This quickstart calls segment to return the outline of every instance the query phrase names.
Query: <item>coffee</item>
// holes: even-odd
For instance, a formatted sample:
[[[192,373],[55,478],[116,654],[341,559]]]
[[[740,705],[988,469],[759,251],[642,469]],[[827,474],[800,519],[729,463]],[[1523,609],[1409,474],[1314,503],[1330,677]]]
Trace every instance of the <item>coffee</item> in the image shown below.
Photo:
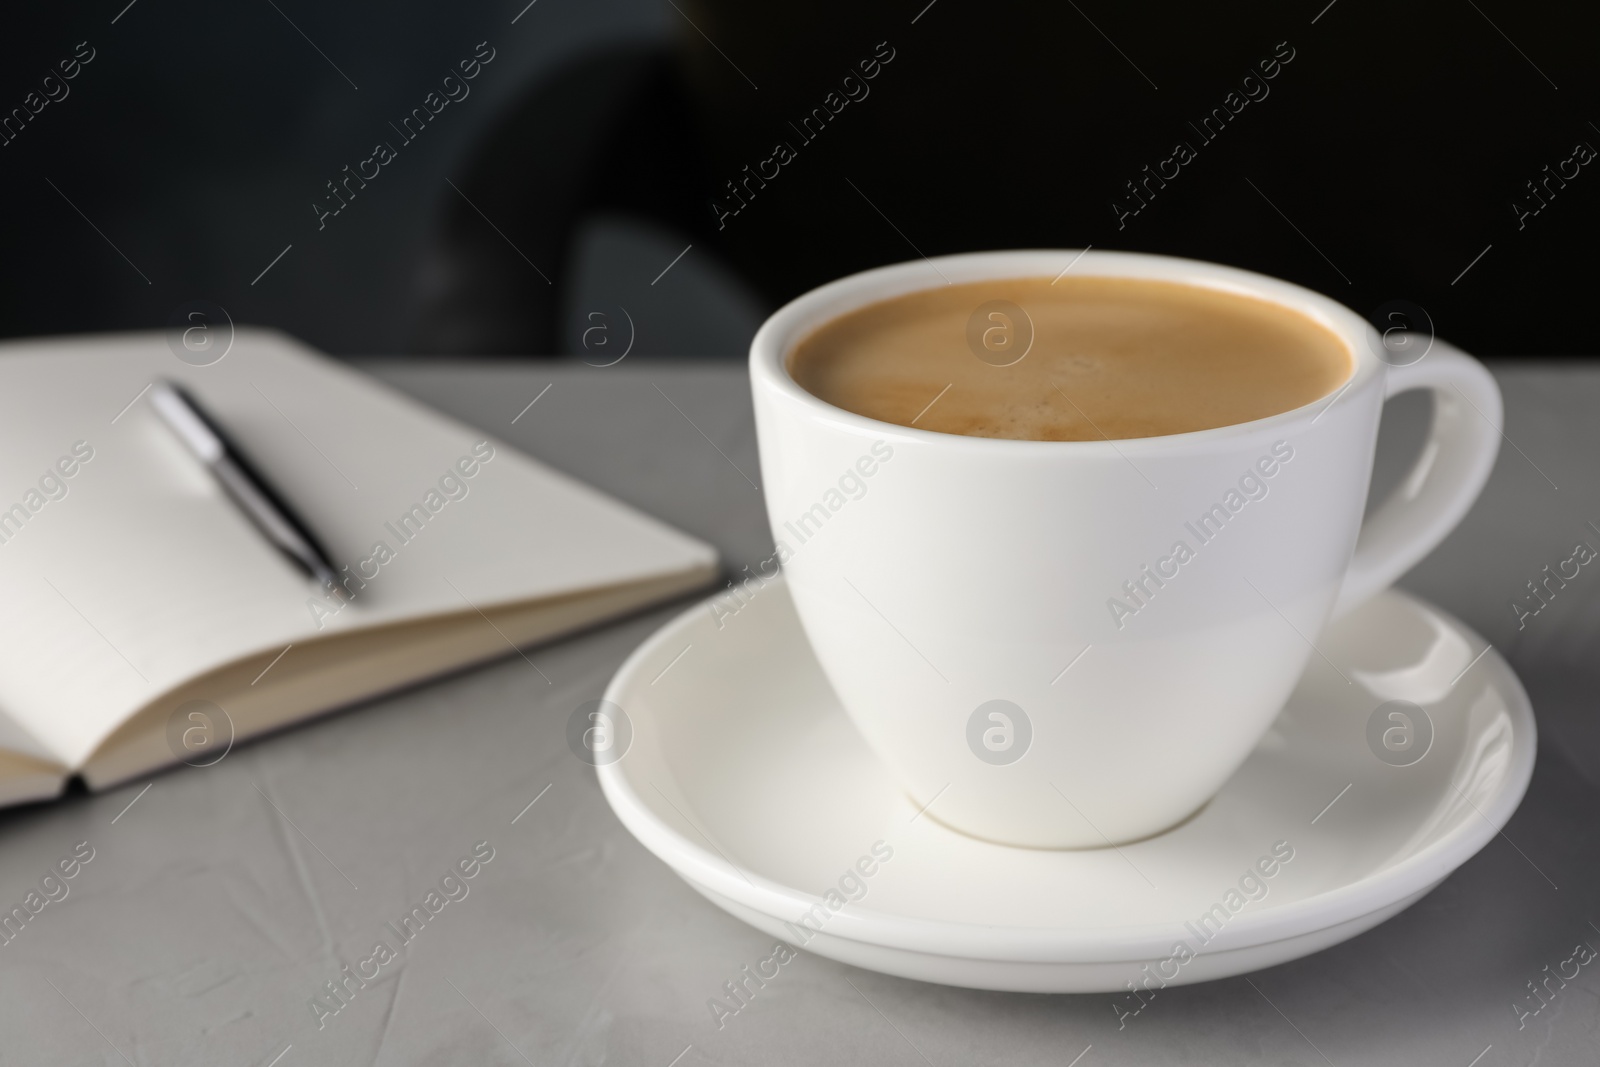
[[[1341,337],[1308,316],[1274,303],[1218,289],[1146,279],[1068,275],[1060,278],[1001,279],[920,290],[869,305],[826,322],[799,341],[787,358],[788,373],[808,392],[843,409],[883,421],[951,434],[1031,440],[1072,441],[1164,436],[1245,422],[1292,410],[1336,391],[1353,373],[1354,357]]]

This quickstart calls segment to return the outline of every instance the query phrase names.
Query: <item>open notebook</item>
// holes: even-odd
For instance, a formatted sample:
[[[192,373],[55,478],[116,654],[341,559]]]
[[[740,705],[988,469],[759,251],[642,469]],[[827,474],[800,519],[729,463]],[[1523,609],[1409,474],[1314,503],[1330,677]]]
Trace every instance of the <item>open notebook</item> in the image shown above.
[[[711,580],[718,564],[713,549],[273,332],[240,329],[224,359],[203,368],[181,362],[160,333],[50,339],[0,344],[0,804],[53,796],[75,772],[99,789],[189,756],[193,742],[225,744],[230,726],[196,719],[201,736],[168,727],[177,709],[194,699],[219,706],[239,739],[663,599]],[[179,381],[207,407],[320,538],[355,594],[342,607],[271,546],[160,419],[140,390],[158,376]]]

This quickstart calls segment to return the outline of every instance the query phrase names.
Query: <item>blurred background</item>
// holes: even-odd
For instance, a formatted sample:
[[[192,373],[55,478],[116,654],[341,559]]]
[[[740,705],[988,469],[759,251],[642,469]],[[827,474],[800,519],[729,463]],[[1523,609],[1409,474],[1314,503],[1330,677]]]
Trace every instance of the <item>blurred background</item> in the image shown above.
[[[9,11],[0,50],[0,183],[6,207],[0,277],[0,335],[162,328],[193,300],[222,306],[235,322],[278,326],[335,355],[510,356],[609,360],[631,339],[631,359],[740,357],[764,313],[815,284],[870,266],[927,255],[992,248],[1089,246],[1194,256],[1279,275],[1331,295],[1367,315],[1396,299],[1422,307],[1439,334],[1485,357],[1593,353],[1587,252],[1600,215],[1595,7],[1458,0],[1391,5],[1369,0],[1214,5],[940,0],[747,6],[726,0],[544,0],[483,3],[97,0]]]

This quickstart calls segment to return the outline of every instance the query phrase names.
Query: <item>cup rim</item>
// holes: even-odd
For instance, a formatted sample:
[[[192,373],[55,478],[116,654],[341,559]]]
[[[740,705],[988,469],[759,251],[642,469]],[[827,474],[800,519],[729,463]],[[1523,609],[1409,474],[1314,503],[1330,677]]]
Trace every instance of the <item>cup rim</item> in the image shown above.
[[[947,447],[1034,452],[1070,450],[1086,454],[1201,446],[1274,432],[1318,416],[1347,392],[1360,392],[1381,376],[1384,365],[1375,355],[1376,330],[1352,309],[1315,291],[1267,275],[1205,261],[1157,254],[1090,249],[1032,249],[962,253],[904,261],[851,274],[804,293],[769,315],[751,342],[749,368],[753,383],[773,391],[811,416],[863,435]],[[1304,405],[1258,419],[1169,435],[1075,441],[1048,441],[959,435],[907,426],[848,411],[805,390],[788,372],[787,355],[797,341],[825,321],[885,299],[947,284],[1003,279],[1054,276],[1069,270],[1076,276],[1138,278],[1192,285],[1259,299],[1299,312],[1333,332],[1346,346],[1353,367],[1340,384]]]

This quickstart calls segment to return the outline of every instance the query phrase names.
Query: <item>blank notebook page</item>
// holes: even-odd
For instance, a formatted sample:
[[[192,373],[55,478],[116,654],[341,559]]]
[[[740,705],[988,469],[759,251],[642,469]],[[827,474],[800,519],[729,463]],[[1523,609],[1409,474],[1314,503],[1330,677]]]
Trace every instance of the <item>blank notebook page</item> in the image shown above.
[[[233,661],[365,626],[498,607],[680,574],[711,575],[717,557],[706,545],[274,333],[241,329],[225,359],[205,368],[178,361],[160,334],[58,339],[0,345],[0,564],[0,713],[0,746],[76,767],[130,715],[188,679]],[[218,419],[321,539],[336,563],[371,574],[350,605],[335,613],[306,576],[268,543],[138,394],[156,376],[179,380]],[[75,447],[93,454],[65,478],[57,466]]]

